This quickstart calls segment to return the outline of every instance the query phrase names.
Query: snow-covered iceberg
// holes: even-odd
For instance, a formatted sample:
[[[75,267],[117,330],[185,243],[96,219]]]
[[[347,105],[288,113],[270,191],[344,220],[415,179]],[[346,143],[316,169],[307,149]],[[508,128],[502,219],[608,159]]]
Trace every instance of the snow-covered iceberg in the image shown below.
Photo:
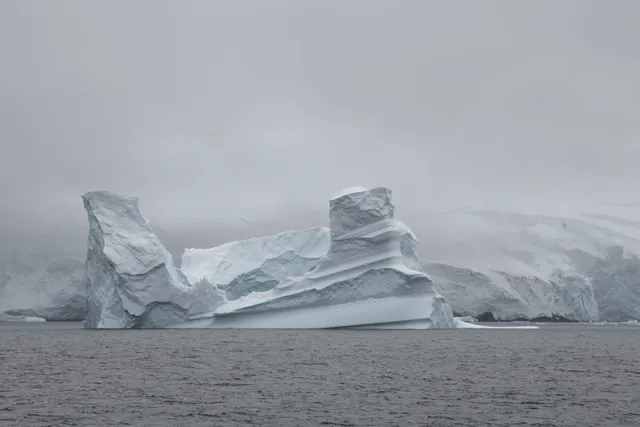
[[[183,257],[183,272],[175,267],[171,256],[161,244],[148,222],[140,213],[137,199],[121,197],[108,192],[90,192],[83,196],[90,227],[87,260],[87,314],[84,326],[94,328],[205,327],[212,328],[320,328],[343,327],[418,328],[453,328],[455,324],[449,302],[437,292],[433,283],[423,271],[415,249],[416,237],[406,225],[395,219],[390,189],[378,188],[369,191],[358,188],[343,193],[330,201],[330,229],[321,227],[232,243],[208,250],[187,249]],[[230,296],[229,301],[217,285],[225,289]]]
[[[234,300],[254,292],[270,290],[287,277],[303,275],[316,267],[329,248],[330,238],[329,229],[325,227],[315,227],[301,231],[288,231],[274,235],[231,242],[211,249],[186,249],[182,257],[181,269],[191,283],[205,280],[225,291],[228,299]]]
[[[365,189],[357,188],[342,193],[330,201],[330,242],[328,251],[315,268],[302,276],[286,278],[270,290],[250,293],[217,309],[211,327],[314,328],[347,327],[361,326],[392,327],[451,328],[455,325],[449,302],[439,294],[430,278],[424,273],[416,252],[416,237],[406,225],[394,218],[394,206],[391,201],[391,191],[385,188]]]
[[[85,320],[85,328],[160,328],[183,321],[191,316],[212,311],[225,301],[224,294],[206,281],[190,284],[179,269],[174,266],[172,257],[159,241],[148,222],[140,212],[137,199],[121,197],[109,192],[97,191],[83,194],[84,205],[88,214],[89,226],[88,248],[86,265],[87,309]]]

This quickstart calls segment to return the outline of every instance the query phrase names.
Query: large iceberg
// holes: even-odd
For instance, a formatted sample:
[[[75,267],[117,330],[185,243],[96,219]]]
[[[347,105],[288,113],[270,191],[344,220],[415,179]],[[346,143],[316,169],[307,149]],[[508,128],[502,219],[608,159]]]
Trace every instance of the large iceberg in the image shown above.
[[[370,190],[356,188],[339,195],[330,201],[330,229],[321,227],[232,243],[208,250],[187,249],[183,257],[184,273],[173,265],[172,257],[161,244],[139,211],[137,199],[123,198],[107,192],[91,192],[83,196],[90,224],[87,264],[87,289],[88,297],[86,327],[117,328],[182,327],[235,328],[329,328],[336,327],[425,328],[453,328],[455,324],[449,302],[437,292],[433,283],[423,271],[415,249],[416,237],[408,227],[395,219],[390,189],[382,188]],[[225,289],[230,298],[226,298],[220,288]]]
[[[210,312],[225,301],[223,293],[205,281],[190,285],[179,269],[174,266],[172,257],[162,245],[146,219],[140,213],[137,199],[123,197],[103,191],[85,193],[83,199],[89,222],[88,248],[86,265],[87,309],[85,320],[85,328],[161,328],[177,323],[195,315]]]

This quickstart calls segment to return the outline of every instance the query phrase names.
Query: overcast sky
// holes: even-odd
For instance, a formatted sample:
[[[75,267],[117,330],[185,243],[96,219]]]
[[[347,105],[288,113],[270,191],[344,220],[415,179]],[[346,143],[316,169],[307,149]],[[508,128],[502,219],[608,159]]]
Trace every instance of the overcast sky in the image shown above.
[[[286,213],[310,211],[326,212],[328,198],[345,186],[390,186],[400,216],[410,217],[466,206],[486,206],[497,201],[563,200],[567,203],[640,202],[640,2],[636,0],[434,1],[175,0],[47,1],[1,0],[0,7],[0,216],[5,226],[19,221],[45,225],[67,220],[86,221],[79,195],[91,189],[105,189],[140,197],[145,215],[164,224],[219,220],[271,221]]]

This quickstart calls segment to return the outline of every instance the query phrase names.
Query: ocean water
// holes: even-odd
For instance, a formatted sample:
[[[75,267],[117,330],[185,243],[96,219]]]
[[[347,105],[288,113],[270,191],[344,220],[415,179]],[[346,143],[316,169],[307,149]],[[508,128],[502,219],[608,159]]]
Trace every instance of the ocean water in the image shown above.
[[[157,330],[85,331],[80,323],[49,323],[45,324],[0,326],[0,426],[279,426],[472,426],[640,426],[640,326],[541,325],[539,330],[366,331],[344,330],[286,331],[264,330]]]

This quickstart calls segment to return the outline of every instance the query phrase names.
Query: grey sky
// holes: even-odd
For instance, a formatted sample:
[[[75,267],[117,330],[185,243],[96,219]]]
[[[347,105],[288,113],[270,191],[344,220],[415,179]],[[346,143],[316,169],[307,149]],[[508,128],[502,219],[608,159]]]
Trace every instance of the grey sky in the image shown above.
[[[211,1],[113,0],[41,1],[3,0],[0,4],[0,218],[6,224],[30,221],[44,225],[85,218],[79,194],[92,189],[105,189],[140,197],[146,216],[164,224],[230,220],[271,221],[284,213],[325,212],[328,198],[344,186],[392,187],[400,216],[415,217],[464,206],[484,206],[498,200],[520,202],[531,194],[547,202],[639,201],[640,119],[640,2],[633,0],[440,1],[248,0]]]

